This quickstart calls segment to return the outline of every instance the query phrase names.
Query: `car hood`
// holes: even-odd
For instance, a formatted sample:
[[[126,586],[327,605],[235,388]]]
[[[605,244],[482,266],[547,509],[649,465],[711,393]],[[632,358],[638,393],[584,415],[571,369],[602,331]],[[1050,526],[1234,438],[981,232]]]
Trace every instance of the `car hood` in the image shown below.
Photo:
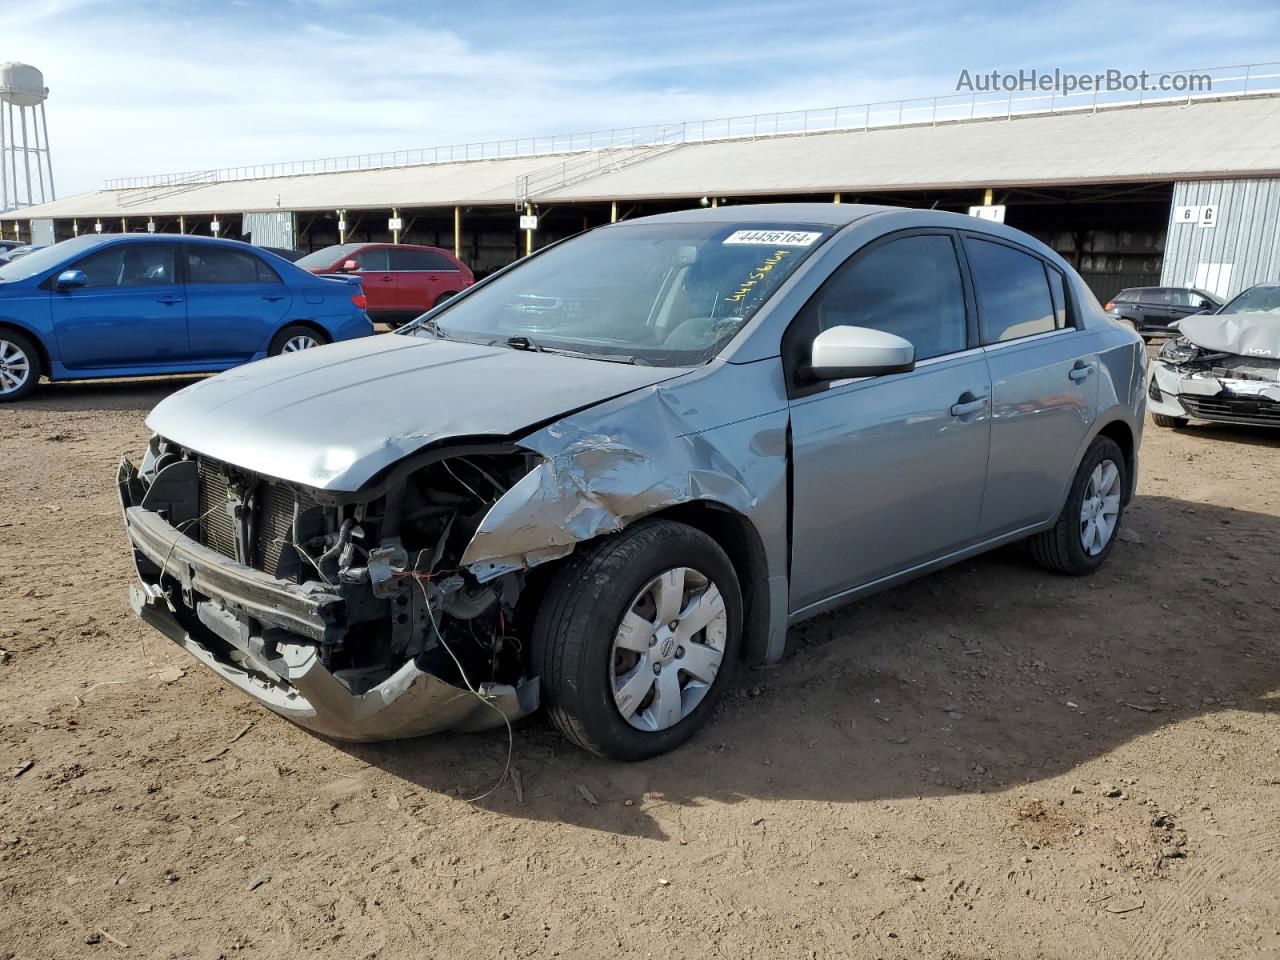
[[[1204,349],[1246,356],[1280,359],[1280,315],[1273,313],[1240,313],[1236,314],[1198,314],[1185,317],[1178,322],[1178,333]]]
[[[187,387],[158,404],[145,421],[155,433],[199,453],[258,473],[330,491],[353,492],[384,468],[429,445],[455,438],[511,437],[576,410],[686,373],[684,368],[648,367],[405,335],[384,335],[361,338],[247,364]]]

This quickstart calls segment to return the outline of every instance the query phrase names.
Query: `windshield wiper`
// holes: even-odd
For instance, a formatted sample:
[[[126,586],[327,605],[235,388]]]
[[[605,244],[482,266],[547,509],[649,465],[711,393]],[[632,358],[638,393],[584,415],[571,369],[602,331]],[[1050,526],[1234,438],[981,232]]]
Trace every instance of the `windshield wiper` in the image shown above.
[[[535,352],[548,352],[545,348],[536,343],[526,336],[520,335],[511,336],[506,339],[506,344],[514,349],[534,351]]]
[[[551,347],[540,344],[523,335],[514,335],[505,340],[506,345],[517,350],[552,354],[580,358],[632,364],[637,363],[636,358],[631,356],[596,353],[557,347]],[[490,344],[495,344],[501,341],[493,340]]]
[[[421,318],[413,322],[410,326],[402,328],[395,332],[404,333],[412,333],[419,329],[425,329],[432,335],[441,340],[454,339],[444,332],[435,319],[429,318]]]

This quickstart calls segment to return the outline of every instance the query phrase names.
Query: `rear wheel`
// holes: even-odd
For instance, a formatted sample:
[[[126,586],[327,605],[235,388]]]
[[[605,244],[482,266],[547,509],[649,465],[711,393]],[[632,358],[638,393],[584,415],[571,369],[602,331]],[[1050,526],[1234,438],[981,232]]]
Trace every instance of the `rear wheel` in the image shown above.
[[[30,340],[24,336],[7,330],[0,330],[0,402],[12,402],[27,396],[35,389],[42,372],[39,354]]]
[[[272,356],[309,349],[329,343],[329,338],[310,327],[299,325],[290,325],[280,330],[272,340],[268,353]]]
[[[1118,445],[1108,437],[1097,437],[1087,450],[1071,486],[1067,501],[1055,527],[1029,538],[1031,553],[1040,564],[1056,572],[1071,575],[1091,574],[1102,565],[1114,545],[1123,514],[1123,494],[1128,480],[1124,457]]]
[[[439,296],[435,302],[434,306],[438,306],[456,296],[456,292],[448,291]]]
[[[553,722],[568,739],[595,754],[621,760],[641,760],[670,750],[687,740],[706,722],[727,685],[739,651],[742,622],[742,603],[739,585],[730,560],[714,541],[694,528],[662,519],[639,523],[620,534],[583,547],[557,572],[539,609],[532,637],[533,667],[540,673],[544,699]]]
[[[1157,413],[1152,413],[1152,419],[1157,426],[1169,428],[1176,428],[1185,427],[1188,422],[1187,418],[1175,417]]]

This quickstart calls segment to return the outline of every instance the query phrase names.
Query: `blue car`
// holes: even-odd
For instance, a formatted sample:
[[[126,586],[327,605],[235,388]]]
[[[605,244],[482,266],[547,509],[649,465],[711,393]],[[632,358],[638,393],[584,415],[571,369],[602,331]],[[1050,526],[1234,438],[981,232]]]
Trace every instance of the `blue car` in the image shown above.
[[[18,400],[32,391],[42,375],[57,380],[215,372],[264,357],[373,334],[358,279],[317,277],[274,255],[237,241],[191,236],[115,235],[86,235],[47,247],[0,267],[0,402]]]

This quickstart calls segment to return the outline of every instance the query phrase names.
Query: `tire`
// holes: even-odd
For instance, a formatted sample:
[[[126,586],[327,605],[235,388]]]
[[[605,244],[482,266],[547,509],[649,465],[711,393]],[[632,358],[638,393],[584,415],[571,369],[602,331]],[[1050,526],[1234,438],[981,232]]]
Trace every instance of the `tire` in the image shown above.
[[[311,327],[295,324],[284,327],[273,337],[268,352],[268,356],[276,356],[286,352],[295,352],[327,344],[331,342],[327,336]]]
[[[715,541],[692,527],[664,519],[639,522],[621,533],[582,546],[552,577],[534,623],[531,646],[532,668],[540,674],[544,703],[554,724],[568,740],[599,756],[626,761],[646,759],[668,751],[688,740],[708,719],[728,684],[741,647],[742,602],[739,584],[730,560]],[[707,628],[685,635],[670,632],[668,622],[657,623],[665,577],[678,578],[684,589],[666,596],[687,597],[689,619],[716,609],[711,588],[718,590],[724,607]],[[625,618],[644,629],[625,631],[632,645],[618,647]],[[662,709],[663,690],[676,693],[670,714]],[[691,666],[711,677],[708,685],[687,671]],[[652,618],[638,614],[652,604]],[[630,703],[630,720],[619,703]],[[717,666],[709,666],[716,652],[721,654]]]
[[[1124,495],[1128,482],[1127,469],[1122,452],[1116,443],[1107,437],[1097,437],[1087,450],[1073,480],[1064,508],[1054,527],[1028,539],[1031,552],[1037,562],[1048,569],[1062,574],[1077,576],[1092,574],[1105,562],[1117,539],[1123,517]],[[1112,502],[1110,491],[1114,489],[1114,521],[1099,549],[1092,533],[1097,529],[1087,527],[1083,512],[1090,483],[1096,471],[1109,462],[1115,470],[1115,481],[1106,485],[1107,494],[1100,517],[1105,517]],[[1086,535],[1092,541],[1088,548],[1085,544]],[[1108,476],[1104,467],[1102,476]]]
[[[438,306],[456,296],[456,291],[446,291],[437,298],[433,306]]]
[[[1185,427],[1188,422],[1188,418],[1175,417],[1157,413],[1152,413],[1153,422],[1158,426],[1168,428],[1178,428]]]
[[[34,391],[43,372],[40,354],[31,340],[22,334],[5,329],[0,329],[0,403],[19,401]]]

